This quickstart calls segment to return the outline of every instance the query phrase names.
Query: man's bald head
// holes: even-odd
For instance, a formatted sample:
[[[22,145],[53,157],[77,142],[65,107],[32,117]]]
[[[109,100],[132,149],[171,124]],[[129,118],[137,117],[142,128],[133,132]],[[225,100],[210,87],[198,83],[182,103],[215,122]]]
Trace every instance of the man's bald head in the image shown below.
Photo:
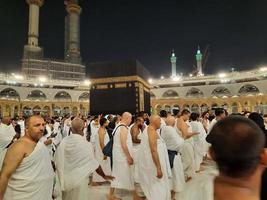
[[[71,123],[71,129],[73,134],[79,134],[83,136],[84,135],[83,131],[84,127],[84,122],[83,120],[79,118],[76,118],[72,120]]]
[[[12,117],[7,116],[3,117],[2,122],[2,123],[6,125],[10,125],[12,121],[11,118]]]
[[[132,120],[132,114],[128,112],[124,112],[122,115],[121,120],[121,122],[127,124],[125,125],[129,126]]]
[[[167,126],[171,126],[174,127],[175,125],[175,118],[172,116],[168,116],[166,120],[166,124]]]
[[[158,129],[161,127],[161,119],[159,115],[151,115],[150,120],[150,125],[154,126],[157,130]]]
[[[217,122],[209,134],[206,139],[211,145],[210,149],[212,157],[217,163],[220,173],[233,178],[246,177],[251,176],[255,171],[260,162],[259,158],[264,149],[265,139],[264,133],[262,131],[254,122],[244,117],[233,116]]]

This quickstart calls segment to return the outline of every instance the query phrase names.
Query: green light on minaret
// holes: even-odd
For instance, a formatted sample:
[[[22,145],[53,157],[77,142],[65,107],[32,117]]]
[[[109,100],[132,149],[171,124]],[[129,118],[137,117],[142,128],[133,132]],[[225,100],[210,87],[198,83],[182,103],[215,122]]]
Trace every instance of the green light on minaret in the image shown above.
[[[171,63],[176,63],[177,59],[177,57],[176,57],[174,52],[173,51],[171,58]]]
[[[196,56],[196,60],[198,61],[202,61],[202,56],[203,58],[202,54],[200,50],[200,48],[198,48]]]

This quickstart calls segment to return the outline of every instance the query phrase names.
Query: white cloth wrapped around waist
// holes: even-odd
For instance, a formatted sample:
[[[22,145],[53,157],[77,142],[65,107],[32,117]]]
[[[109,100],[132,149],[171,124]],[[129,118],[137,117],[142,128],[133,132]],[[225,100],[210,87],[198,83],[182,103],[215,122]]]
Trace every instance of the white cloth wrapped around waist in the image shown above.
[[[76,134],[72,134],[64,138],[58,148],[56,153],[55,160],[56,166],[59,176],[62,191],[68,191],[77,187],[81,184],[81,180],[82,180],[87,176],[93,172],[98,168],[99,164],[94,157],[92,145],[84,139],[81,135]]]
[[[12,175],[8,183],[7,189],[3,200],[51,200],[52,198],[53,182],[54,174],[51,163],[50,159],[49,154],[44,144],[40,142],[38,142],[33,152],[27,157],[25,157],[16,170]]]

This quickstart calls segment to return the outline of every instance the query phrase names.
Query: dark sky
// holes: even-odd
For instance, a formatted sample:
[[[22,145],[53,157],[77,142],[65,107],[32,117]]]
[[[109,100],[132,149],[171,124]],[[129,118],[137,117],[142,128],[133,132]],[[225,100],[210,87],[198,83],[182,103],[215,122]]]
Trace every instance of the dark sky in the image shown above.
[[[210,73],[228,69],[234,67],[240,70],[256,67],[267,62],[267,0],[261,0],[139,0],[81,0],[83,11],[81,21],[81,49],[84,62],[88,63],[97,61],[116,60],[135,58],[148,68],[153,75],[158,77],[162,74],[170,74],[170,67],[169,58],[171,50],[174,49],[178,57],[177,67],[179,72],[191,72],[195,59],[194,54],[199,43],[203,49],[210,45],[210,55],[204,72]],[[10,71],[19,70],[23,47],[27,40],[28,20],[28,7],[24,0],[0,0],[0,64],[1,70]],[[40,46],[44,47],[45,57],[49,57],[62,59],[64,50],[64,20],[65,12],[63,0],[46,0],[45,5],[41,8],[40,25]]]

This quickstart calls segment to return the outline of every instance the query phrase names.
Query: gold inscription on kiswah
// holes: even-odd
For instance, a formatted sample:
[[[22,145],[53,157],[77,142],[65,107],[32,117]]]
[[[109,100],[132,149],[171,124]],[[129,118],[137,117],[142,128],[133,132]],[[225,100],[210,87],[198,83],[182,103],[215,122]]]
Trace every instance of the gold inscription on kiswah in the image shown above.
[[[127,84],[125,83],[117,83],[116,85],[115,83],[115,88],[126,88],[127,86]]]
[[[108,85],[104,84],[106,85],[101,84],[103,85],[97,85],[96,88],[99,89],[108,89]]]

